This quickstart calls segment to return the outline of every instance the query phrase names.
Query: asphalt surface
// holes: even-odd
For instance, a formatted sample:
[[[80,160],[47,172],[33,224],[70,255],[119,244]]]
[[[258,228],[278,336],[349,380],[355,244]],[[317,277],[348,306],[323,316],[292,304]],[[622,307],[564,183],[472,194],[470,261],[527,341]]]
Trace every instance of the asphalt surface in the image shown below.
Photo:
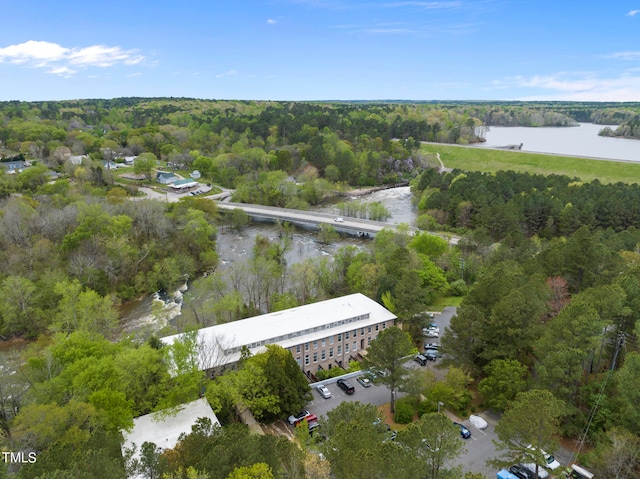
[[[501,455],[496,449],[493,440],[497,438],[495,427],[499,419],[498,415],[490,411],[475,413],[487,421],[487,428],[479,429],[472,425],[469,420],[462,420],[446,409],[445,404],[440,410],[451,419],[466,426],[472,434],[469,439],[459,439],[465,443],[465,450],[451,465],[461,465],[463,472],[474,472],[481,473],[489,479],[496,477],[497,468],[486,465],[486,460],[496,458]],[[357,382],[357,375],[348,380],[353,384],[355,391],[353,395],[347,395],[335,384],[336,378],[323,383],[332,392],[332,397],[327,399],[322,398],[316,389],[312,390],[313,400],[307,404],[307,409],[318,417],[321,421],[326,418],[327,412],[338,406],[342,401],[359,402],[381,406],[390,402],[390,391],[384,385],[372,385],[366,388]],[[456,308],[450,306],[435,316],[434,322],[439,326],[441,336],[450,325],[450,321],[456,312]],[[439,367],[439,360],[427,362],[424,367],[409,358],[406,365],[411,368],[423,368],[433,370],[439,380],[446,376],[446,369]],[[276,426],[280,433],[293,437],[293,428],[285,421]],[[571,454],[569,450],[561,449],[554,456],[563,464],[567,464]],[[440,342],[440,338],[425,338],[427,342]],[[406,395],[398,392],[397,399]]]
[[[478,414],[487,421],[488,425],[487,429],[481,430],[472,425],[469,421],[458,418],[447,410],[445,405],[441,411],[455,421],[465,425],[471,431],[472,435],[469,439],[459,439],[464,442],[466,449],[452,465],[460,464],[465,472],[478,472],[483,474],[488,478],[495,478],[496,468],[486,466],[485,460],[498,456],[492,440],[496,437],[494,427],[498,418],[488,413]],[[354,401],[381,406],[389,403],[391,398],[389,389],[382,385],[372,385],[366,388],[360,384],[356,376],[348,379],[355,389],[354,394],[348,395],[336,385],[335,378],[322,383],[332,392],[332,397],[325,399],[321,397],[317,390],[312,390],[313,400],[306,405],[309,412],[317,416],[321,422],[328,412],[344,401],[354,402]],[[456,313],[456,308],[450,307],[437,314],[433,321],[439,326],[441,336],[450,324],[451,317]],[[443,378],[447,371],[438,367],[439,361],[428,361],[425,366],[421,366],[410,358],[407,362],[407,366],[411,368],[423,368],[433,370],[438,378]],[[278,426],[278,430],[291,437],[293,436],[293,427],[284,422]],[[429,338],[426,342],[440,342],[440,338]],[[405,394],[397,392],[397,398],[402,398]]]

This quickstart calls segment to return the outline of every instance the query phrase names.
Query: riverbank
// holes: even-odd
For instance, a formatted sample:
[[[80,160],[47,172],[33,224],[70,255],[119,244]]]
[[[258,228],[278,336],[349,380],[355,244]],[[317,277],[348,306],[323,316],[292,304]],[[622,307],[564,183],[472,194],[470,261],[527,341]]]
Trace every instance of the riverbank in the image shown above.
[[[435,156],[440,155],[441,160],[446,167],[470,171],[480,171],[493,173],[502,170],[510,170],[523,173],[550,175],[555,174],[578,178],[582,181],[587,182],[597,179],[603,183],[640,183],[640,163],[627,160],[616,160],[599,158],[537,153],[523,151],[505,150],[487,147],[477,147],[461,145],[446,145],[434,143],[422,143],[421,152]]]
[[[390,189],[395,188],[409,186],[409,181],[379,186],[352,190],[337,193],[338,196],[354,197],[363,196],[376,192]]]

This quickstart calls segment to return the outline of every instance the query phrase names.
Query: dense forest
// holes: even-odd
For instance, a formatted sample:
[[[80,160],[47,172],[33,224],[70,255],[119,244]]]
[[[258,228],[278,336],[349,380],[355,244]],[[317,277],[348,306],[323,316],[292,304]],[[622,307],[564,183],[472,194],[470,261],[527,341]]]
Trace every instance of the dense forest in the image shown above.
[[[624,385],[640,382],[640,357],[638,353],[640,278],[640,187],[636,184],[584,183],[575,178],[506,172],[490,173],[436,170],[418,149],[421,140],[465,144],[480,141],[487,125],[569,126],[582,121],[616,124],[637,119],[639,104],[511,103],[306,103],[123,98],[112,100],[0,103],[0,152],[3,159],[32,164],[14,174],[0,170],[0,338],[21,336],[31,341],[19,373],[0,377],[0,427],[2,448],[39,452],[39,462],[11,472],[11,477],[50,479],[61,477],[122,477],[128,465],[121,459],[119,429],[128,426],[133,417],[195,398],[204,392],[224,422],[235,423],[234,402],[240,399],[257,410],[259,419],[269,421],[304,405],[304,394],[288,405],[267,382],[260,357],[233,376],[208,382],[193,365],[194,343],[182,344],[168,356],[155,337],[117,337],[120,303],[161,290],[170,291],[189,281],[182,317],[162,332],[171,334],[355,292],[363,293],[391,309],[417,345],[423,326],[419,314],[441,298],[465,296],[443,344],[445,355],[463,380],[405,386],[416,397],[434,398],[447,389],[464,411],[469,405],[467,383],[474,382],[483,406],[507,411],[520,392],[538,389],[552,395],[560,419],[558,432],[569,438],[586,437],[585,464],[606,478],[610,457],[630,463],[628,477],[637,477],[640,421],[639,392]],[[284,257],[291,245],[292,226],[281,224],[277,238],[257,237],[246,263],[220,268],[216,233],[222,228],[241,230],[249,220],[240,212],[223,215],[209,198],[188,196],[174,203],[149,198],[141,190],[160,187],[152,180],[158,168],[187,175],[197,168],[206,182],[232,189],[236,201],[300,208],[332,201],[351,188],[409,181],[418,211],[418,233],[382,231],[365,248],[344,247],[335,255],[288,265]],[[234,468],[266,463],[277,477],[302,478],[312,456],[274,438],[255,438],[238,424],[217,430],[201,423],[180,449],[162,459],[166,477],[230,477]],[[378,205],[340,205],[345,215],[385,217]],[[457,246],[426,232],[436,230],[461,236]],[[330,242],[337,233],[328,228],[318,234],[321,241]],[[106,161],[125,167],[117,170],[105,166]],[[204,450],[223,451],[213,459]]]

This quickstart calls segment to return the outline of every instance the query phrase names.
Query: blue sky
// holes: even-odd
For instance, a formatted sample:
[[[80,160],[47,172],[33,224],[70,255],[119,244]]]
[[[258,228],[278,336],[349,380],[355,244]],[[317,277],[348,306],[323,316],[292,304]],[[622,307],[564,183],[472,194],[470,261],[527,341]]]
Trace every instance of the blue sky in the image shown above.
[[[140,1],[0,0],[3,21],[0,30],[0,100],[53,100],[134,96],[272,100],[529,100],[640,101],[640,0],[597,1],[593,0],[444,0],[437,1],[383,0],[224,0]]]

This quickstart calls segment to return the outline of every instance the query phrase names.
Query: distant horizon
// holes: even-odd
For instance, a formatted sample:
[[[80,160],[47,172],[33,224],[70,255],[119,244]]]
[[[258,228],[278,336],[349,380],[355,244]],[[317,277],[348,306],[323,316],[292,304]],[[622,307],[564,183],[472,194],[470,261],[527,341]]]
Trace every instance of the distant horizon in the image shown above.
[[[108,5],[69,0],[62,2],[25,0],[3,4],[5,23],[0,31],[0,101],[50,101],[128,98],[180,98],[261,101],[392,101],[487,101],[640,102],[640,0],[605,5],[595,0],[577,3],[540,0],[246,0],[239,2],[214,2],[199,0],[179,3],[163,0],[151,4],[113,0]]]
[[[0,103],[21,102],[27,103],[89,101],[98,100],[108,101],[122,99],[169,100],[167,99],[180,100],[246,102],[274,102],[281,103],[288,102],[311,103],[418,103],[485,103],[489,104],[496,103],[576,103],[629,104],[640,104],[640,100],[634,101],[587,101],[565,100],[506,100],[502,99],[486,100],[462,99],[432,100],[400,99],[338,99],[316,100],[318,99],[296,100],[260,99],[256,98],[208,98],[181,96],[170,96],[134,96],[98,97],[55,99],[50,98],[44,99],[19,100],[15,99],[7,100],[0,100]]]

